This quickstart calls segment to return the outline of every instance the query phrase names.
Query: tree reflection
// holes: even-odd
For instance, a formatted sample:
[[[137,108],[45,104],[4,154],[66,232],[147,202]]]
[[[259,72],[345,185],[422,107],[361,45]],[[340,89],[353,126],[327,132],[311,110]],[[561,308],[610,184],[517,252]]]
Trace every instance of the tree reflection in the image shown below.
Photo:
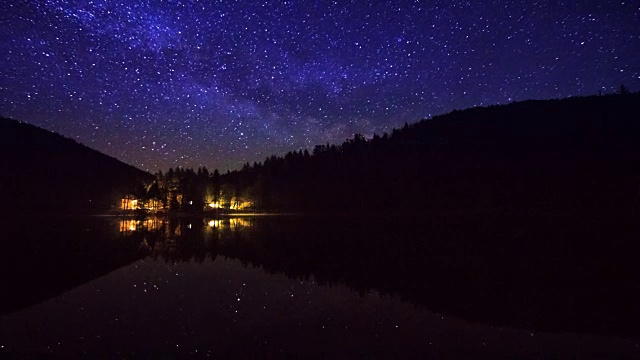
[[[600,252],[599,258],[575,256],[576,249],[563,243],[559,236],[585,239],[585,244],[593,244],[601,232],[582,229],[580,223],[564,223],[566,233],[558,235],[554,227],[543,227],[530,219],[474,219],[444,218],[423,223],[418,219],[298,218],[279,217],[273,218],[245,218],[183,219],[158,220],[160,227],[148,226],[138,233],[144,235],[145,252],[152,258],[172,263],[185,261],[200,262],[215,258],[219,255],[239,259],[244,266],[258,267],[271,274],[283,274],[296,280],[311,280],[324,285],[344,284],[362,294],[372,291],[395,296],[433,310],[454,314],[472,320],[538,329],[619,332],[635,331],[635,321],[640,319],[640,313],[626,312],[640,297],[640,275],[633,259],[619,251]],[[616,280],[623,283],[613,283],[608,275],[611,270],[624,275]],[[573,302],[576,297],[590,301]],[[596,253],[582,248],[585,253]]]
[[[215,259],[218,253],[219,244],[244,238],[242,232],[252,226],[252,220],[247,218],[217,218],[213,219],[193,218],[162,218],[130,219],[126,218],[120,220],[120,233],[129,236],[136,234],[141,236],[140,245],[148,255],[155,259],[161,259],[167,262],[191,261],[202,262],[208,258]]]
[[[270,274],[283,274],[293,279],[308,280],[327,285],[343,284],[364,295],[372,291],[399,297],[414,304],[477,321],[536,329],[635,333],[640,314],[636,304],[640,302],[640,271],[634,256],[640,231],[635,219],[619,219],[614,228],[609,221],[593,219],[587,223],[582,219],[529,217],[443,217],[435,219],[326,217],[156,218],[23,219],[0,226],[5,247],[0,269],[3,274],[13,274],[2,279],[0,286],[3,294],[12,294],[1,298],[2,311],[10,311],[48,298],[145,257],[169,263],[214,261],[218,255],[238,259],[243,265],[259,268]],[[567,239],[581,239],[578,246]]]
[[[147,229],[157,229],[160,224],[153,219],[133,220],[135,219],[115,220],[110,218],[92,217],[75,218],[71,217],[16,217],[8,219],[0,217],[0,237],[3,241],[3,256],[0,262],[0,273],[7,275],[0,278],[0,292],[5,296],[0,296],[0,313],[7,313],[37,303],[118,269],[144,257],[148,253],[139,245],[144,242]]]

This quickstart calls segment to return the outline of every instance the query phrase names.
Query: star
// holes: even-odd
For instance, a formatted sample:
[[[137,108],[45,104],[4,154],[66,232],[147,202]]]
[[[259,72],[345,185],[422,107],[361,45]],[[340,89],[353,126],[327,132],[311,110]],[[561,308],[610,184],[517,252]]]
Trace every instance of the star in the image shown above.
[[[0,62],[0,114],[22,120],[74,139],[118,159],[152,172],[174,166],[234,169],[270,156],[327,143],[340,143],[356,133],[372,136],[420,119],[458,109],[530,99],[542,99],[613,92],[623,83],[634,92],[640,89],[640,10],[637,3],[608,1],[559,4],[496,0],[490,4],[455,1],[395,1],[379,3],[263,1],[181,2],[57,0],[18,2],[2,0],[0,6],[5,21],[0,31],[4,56]]]

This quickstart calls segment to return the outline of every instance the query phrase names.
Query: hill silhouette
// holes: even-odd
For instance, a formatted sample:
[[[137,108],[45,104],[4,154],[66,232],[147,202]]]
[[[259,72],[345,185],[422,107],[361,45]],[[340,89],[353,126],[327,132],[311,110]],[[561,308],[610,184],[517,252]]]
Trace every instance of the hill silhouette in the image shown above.
[[[125,163],[80,144],[73,140],[29,124],[6,118],[0,118],[0,151],[2,158],[0,165],[0,212],[7,214],[60,213],[84,214],[102,212],[120,204],[120,198],[139,182],[152,179],[151,175]]]
[[[262,163],[247,164],[240,170],[210,176],[206,169],[173,169],[156,175],[161,202],[166,206],[174,199],[182,197],[184,203],[203,205],[205,198],[225,204],[248,201],[258,210],[320,212],[451,212],[540,211],[557,213],[596,212],[618,213],[631,211],[637,206],[640,181],[640,119],[640,93],[522,102],[456,111],[395,129],[391,134],[375,135],[369,139],[357,134],[340,145],[318,145],[310,152],[297,149],[281,157],[271,156]],[[174,200],[173,209],[180,206]]]
[[[246,164],[242,169],[221,174],[217,170],[177,168],[155,174],[155,185],[142,189],[140,183],[154,181],[150,175],[59,135],[9,119],[0,119],[0,147],[5,159],[0,165],[3,194],[0,207],[8,211],[32,212],[101,212],[117,204],[123,194],[133,195],[164,209],[186,212],[200,212],[213,202],[223,207],[245,204],[259,211],[342,212],[391,212],[476,213],[526,211],[558,213],[630,213],[640,207],[640,122],[637,118],[640,108],[640,94],[627,94],[530,101],[458,111],[424,120],[368,139],[358,133],[340,145],[318,145],[311,152],[304,150],[291,151],[284,156],[270,156],[263,163]]]

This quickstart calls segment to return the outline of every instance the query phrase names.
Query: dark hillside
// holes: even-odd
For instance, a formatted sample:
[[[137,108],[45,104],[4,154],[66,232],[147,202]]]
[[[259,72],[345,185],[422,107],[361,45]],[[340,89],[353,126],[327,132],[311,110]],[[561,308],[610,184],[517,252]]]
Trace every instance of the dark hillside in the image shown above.
[[[507,105],[458,111],[421,122],[397,132],[390,142],[391,153],[381,160],[398,175],[415,168],[415,178],[419,179],[412,189],[420,198],[433,200],[439,207],[483,210],[487,208],[520,209],[524,208],[569,211],[583,210],[596,211],[617,211],[630,209],[638,190],[640,170],[640,120],[637,115],[640,108],[640,95],[574,98],[544,101],[529,101]],[[417,208],[421,205],[408,198],[405,202]]]
[[[0,118],[0,189],[0,212],[9,213],[92,213],[104,211],[118,205],[122,194],[141,180],[149,180],[151,175],[60,135],[28,124],[5,118]]]
[[[274,210],[335,211],[399,211],[412,210],[427,212],[546,211],[567,213],[582,212],[627,212],[633,209],[637,200],[640,178],[640,94],[625,94],[523,102],[457,111],[396,129],[392,133],[367,139],[358,135],[339,146],[329,145],[316,146],[313,152],[293,151],[282,157],[269,157],[263,164],[246,165],[242,170],[221,175],[220,182],[234,189],[235,196],[255,201],[257,209]]]

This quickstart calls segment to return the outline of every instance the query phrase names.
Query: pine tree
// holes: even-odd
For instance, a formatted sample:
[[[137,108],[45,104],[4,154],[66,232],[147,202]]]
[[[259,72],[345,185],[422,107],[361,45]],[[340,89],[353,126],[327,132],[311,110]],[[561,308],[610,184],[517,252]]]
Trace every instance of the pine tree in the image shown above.
[[[630,92],[627,87],[623,84],[621,84],[619,90],[619,94],[624,95],[629,94]]]

